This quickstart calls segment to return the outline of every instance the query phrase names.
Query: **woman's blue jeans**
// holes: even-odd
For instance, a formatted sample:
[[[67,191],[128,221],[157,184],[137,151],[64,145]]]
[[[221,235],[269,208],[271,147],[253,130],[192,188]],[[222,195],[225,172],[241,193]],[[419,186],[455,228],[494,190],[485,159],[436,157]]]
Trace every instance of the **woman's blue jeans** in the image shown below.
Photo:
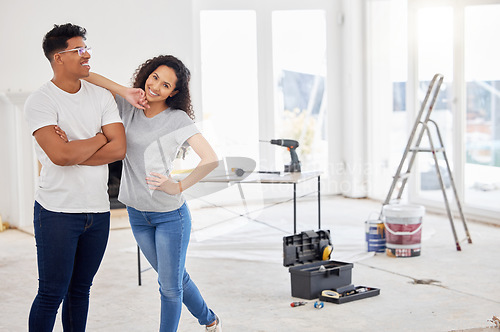
[[[190,238],[191,226],[191,216],[188,208],[185,203],[181,208],[168,212],[146,212],[137,210],[131,207],[127,207],[132,230],[135,238],[140,248],[151,265],[158,273],[158,281],[160,286],[161,304],[160,332],[173,332],[177,330],[183,302],[188,309],[198,320],[201,325],[208,325],[216,320],[215,314],[207,306],[197,287],[191,279],[185,268],[186,254]]]
[[[29,317],[29,331],[52,331],[59,306],[63,300],[62,319],[64,331],[85,331],[89,302],[90,287],[102,260],[108,240],[110,221],[110,213],[65,213],[48,211],[35,201],[34,212],[34,228],[37,251],[39,282],[38,292],[32,305]]]

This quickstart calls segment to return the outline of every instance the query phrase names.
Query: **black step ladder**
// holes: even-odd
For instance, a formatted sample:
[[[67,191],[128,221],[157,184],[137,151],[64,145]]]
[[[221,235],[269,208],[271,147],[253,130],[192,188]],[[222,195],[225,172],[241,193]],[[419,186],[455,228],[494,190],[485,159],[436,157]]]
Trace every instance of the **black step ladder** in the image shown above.
[[[453,190],[454,197],[465,231],[467,237],[468,243],[472,242],[455,185],[439,128],[436,122],[430,119],[431,114],[443,81],[443,75],[436,73],[430,83],[424,100],[422,104],[407,144],[389,191],[383,205],[394,203],[399,203],[408,180],[410,173],[418,152],[431,152],[433,157],[439,182],[442,192],[447,213],[451,226],[456,246],[457,251],[461,251],[460,243],[458,239],[448,198],[440,167],[438,163],[438,153],[441,153],[445,162],[451,186]],[[423,136],[427,135],[429,147],[420,147]],[[433,128],[438,139],[438,146],[434,144],[431,133],[431,128]],[[392,198],[398,184],[400,184],[396,198]]]

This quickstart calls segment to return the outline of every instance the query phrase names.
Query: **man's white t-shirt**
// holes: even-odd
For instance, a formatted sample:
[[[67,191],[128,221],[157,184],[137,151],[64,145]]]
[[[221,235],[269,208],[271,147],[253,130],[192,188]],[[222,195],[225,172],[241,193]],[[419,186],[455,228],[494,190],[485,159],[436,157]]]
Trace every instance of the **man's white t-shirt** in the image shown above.
[[[60,89],[53,83],[49,81],[28,97],[24,109],[29,128],[32,134],[37,130],[48,125],[58,125],[66,134],[69,141],[91,138],[101,131],[101,127],[109,124],[122,122],[114,99],[109,91],[81,80],[81,88],[77,93],[71,94]],[[86,166],[82,165],[66,166],[55,165],[35,140],[35,149],[37,157],[42,166],[35,198],[38,203],[46,209],[55,212],[82,213],[89,213],[106,212],[110,210],[109,197],[107,192],[108,166]]]

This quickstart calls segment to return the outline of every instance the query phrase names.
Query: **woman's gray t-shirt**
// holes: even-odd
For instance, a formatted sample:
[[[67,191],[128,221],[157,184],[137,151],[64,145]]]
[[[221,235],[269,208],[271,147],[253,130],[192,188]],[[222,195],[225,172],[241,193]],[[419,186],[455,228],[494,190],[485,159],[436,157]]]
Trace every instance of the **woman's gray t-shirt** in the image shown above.
[[[173,162],[181,145],[189,138],[195,134],[200,133],[193,121],[184,111],[175,109],[167,109],[152,118],[146,117],[143,110],[137,109],[120,96],[115,97],[126,132],[127,148],[126,156],[123,162],[123,167],[118,200],[126,205],[142,211],[165,212],[176,210],[182,206],[185,201],[183,194],[170,195],[162,191],[150,189],[146,181],[146,177],[150,176],[150,171],[166,175],[171,174]]]

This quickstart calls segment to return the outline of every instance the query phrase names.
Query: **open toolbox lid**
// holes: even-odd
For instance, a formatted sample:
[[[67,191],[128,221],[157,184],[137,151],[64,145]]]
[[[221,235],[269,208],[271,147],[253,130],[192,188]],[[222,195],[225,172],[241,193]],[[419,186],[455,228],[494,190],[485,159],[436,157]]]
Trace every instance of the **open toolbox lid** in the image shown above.
[[[283,237],[283,264],[285,267],[325,260],[329,260],[331,252],[333,248],[331,243],[330,230],[320,230],[316,231],[310,230],[309,231],[305,231],[298,234]]]

